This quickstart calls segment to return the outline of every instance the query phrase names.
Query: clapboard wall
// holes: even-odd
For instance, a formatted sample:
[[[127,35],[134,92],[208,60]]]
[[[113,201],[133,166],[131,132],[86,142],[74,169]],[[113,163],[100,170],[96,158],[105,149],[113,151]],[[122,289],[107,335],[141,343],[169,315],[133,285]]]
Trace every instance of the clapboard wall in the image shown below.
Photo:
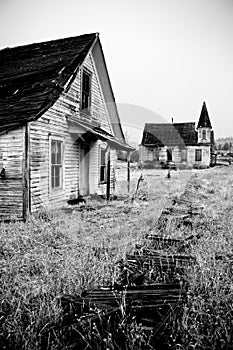
[[[25,157],[25,150],[24,146],[25,134],[25,127],[22,127],[15,130],[10,131],[4,134],[0,135],[0,171],[4,169],[0,178],[0,220],[8,219],[13,216],[20,218],[24,217],[23,216],[23,165]],[[2,175],[5,171],[5,176]]]
[[[50,109],[41,117],[37,121],[31,122],[29,127],[30,141],[29,150],[30,148],[30,185],[31,207],[32,212],[42,208],[55,207],[63,205],[67,200],[75,198],[79,195],[79,161],[80,142],[78,135],[70,134],[67,122],[67,117],[73,121],[83,119],[96,122],[108,132],[112,132],[102,92],[92,55],[90,53],[85,60],[75,79],[67,91],[63,93]],[[58,139],[64,142],[63,171],[63,189],[55,191],[51,191],[49,180],[49,150],[50,138]],[[90,162],[89,167],[90,171],[89,176],[90,193],[102,193],[105,186],[99,183],[99,149],[100,141],[90,143]],[[81,74],[84,67],[92,74],[91,111],[91,115],[83,115],[80,111],[81,87]]]

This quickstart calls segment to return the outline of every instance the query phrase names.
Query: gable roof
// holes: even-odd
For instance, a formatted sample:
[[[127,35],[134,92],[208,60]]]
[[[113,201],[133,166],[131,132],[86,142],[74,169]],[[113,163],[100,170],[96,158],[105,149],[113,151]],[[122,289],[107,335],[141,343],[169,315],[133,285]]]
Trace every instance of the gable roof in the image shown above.
[[[206,127],[212,128],[208,113],[207,109],[206,104],[207,103],[203,102],[202,108],[199,120],[197,127],[197,128]]]
[[[91,50],[94,58],[97,62],[96,66],[108,111],[112,128],[115,136],[121,143],[125,143],[125,140],[120,121],[102,49],[99,38],[98,33],[92,33],[79,36],[39,43],[37,43],[0,50],[0,132],[11,129],[30,121],[37,119],[50,108],[64,90],[67,90],[75,77],[78,70]]]
[[[105,101],[109,116],[110,117],[111,125],[114,135],[121,143],[126,143],[119,116],[115,99],[109,76],[103,51],[100,41],[101,40],[97,40],[92,50],[92,54],[95,61],[99,80],[101,85]]]
[[[6,48],[0,51],[0,128],[13,127],[38,118],[57,100],[67,82],[84,60],[90,49],[97,38],[97,34],[89,34],[76,37],[50,41],[11,48]]]
[[[197,133],[195,129],[195,122],[189,122],[187,123],[172,123],[174,124],[166,123],[146,123],[144,128],[142,140],[142,145],[147,146],[161,146],[159,147],[168,146],[178,146],[183,147],[181,146],[196,145],[197,143]]]

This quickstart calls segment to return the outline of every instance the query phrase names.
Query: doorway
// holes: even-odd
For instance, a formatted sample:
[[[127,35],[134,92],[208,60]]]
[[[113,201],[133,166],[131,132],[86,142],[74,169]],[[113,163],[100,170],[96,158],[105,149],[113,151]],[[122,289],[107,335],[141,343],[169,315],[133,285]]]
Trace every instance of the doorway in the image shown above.
[[[168,162],[172,161],[172,149],[167,149],[167,160]]]

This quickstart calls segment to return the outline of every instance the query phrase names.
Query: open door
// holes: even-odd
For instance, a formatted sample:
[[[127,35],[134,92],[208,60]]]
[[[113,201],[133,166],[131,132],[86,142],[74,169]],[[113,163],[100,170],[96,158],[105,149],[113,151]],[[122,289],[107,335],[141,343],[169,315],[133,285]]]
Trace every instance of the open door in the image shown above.
[[[90,148],[89,145],[85,144],[81,144],[80,147],[80,170],[79,187],[79,191],[80,195],[84,196],[89,195],[89,152]]]

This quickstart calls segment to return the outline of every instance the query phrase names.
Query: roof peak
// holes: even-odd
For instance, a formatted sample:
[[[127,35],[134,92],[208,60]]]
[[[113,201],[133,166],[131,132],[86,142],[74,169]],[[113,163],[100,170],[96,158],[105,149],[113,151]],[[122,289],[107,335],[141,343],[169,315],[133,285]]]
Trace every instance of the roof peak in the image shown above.
[[[0,127],[6,128],[9,125],[15,125],[37,119],[50,108],[59,97],[64,89],[68,89],[76,75],[77,70],[83,63],[85,59],[96,43],[99,39],[96,33],[94,34],[86,34],[74,37],[59,39],[26,45],[5,49],[0,51],[0,92],[1,96],[0,107]]]
[[[171,123],[173,122],[169,122],[153,123],[154,122],[145,123],[145,127],[147,125],[151,126],[152,125],[183,125],[192,124],[192,125],[196,123],[194,122],[188,121],[190,122],[175,122]]]
[[[200,116],[199,121],[197,127],[198,128],[204,128],[202,127],[212,128],[212,127],[209,116],[208,111],[206,106],[206,102],[204,100],[202,107]]]

